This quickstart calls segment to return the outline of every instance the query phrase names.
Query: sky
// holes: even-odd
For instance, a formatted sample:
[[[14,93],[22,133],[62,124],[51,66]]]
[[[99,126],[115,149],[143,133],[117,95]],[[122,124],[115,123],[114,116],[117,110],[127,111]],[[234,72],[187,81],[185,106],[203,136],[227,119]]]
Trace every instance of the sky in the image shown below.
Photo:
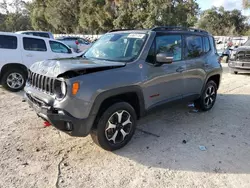
[[[201,9],[201,10],[205,10],[211,8],[213,6],[219,7],[222,6],[226,9],[224,10],[229,10],[238,9],[242,11],[242,15],[243,14],[247,16],[250,16],[250,11],[248,10],[242,10],[242,4],[241,0],[197,0],[197,2],[199,5]]]

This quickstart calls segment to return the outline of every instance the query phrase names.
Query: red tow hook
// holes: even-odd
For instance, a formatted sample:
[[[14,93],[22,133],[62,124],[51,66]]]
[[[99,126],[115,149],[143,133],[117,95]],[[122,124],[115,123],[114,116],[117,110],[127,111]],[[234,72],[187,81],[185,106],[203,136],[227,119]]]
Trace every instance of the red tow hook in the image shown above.
[[[51,126],[51,123],[47,121],[44,122],[44,127],[48,127]]]

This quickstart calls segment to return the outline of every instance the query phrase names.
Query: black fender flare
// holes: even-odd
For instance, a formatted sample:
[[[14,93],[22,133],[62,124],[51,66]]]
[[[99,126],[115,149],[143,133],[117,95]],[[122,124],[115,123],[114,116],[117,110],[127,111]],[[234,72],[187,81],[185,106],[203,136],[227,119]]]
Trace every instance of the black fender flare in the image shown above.
[[[126,87],[121,87],[105,91],[99,94],[95,99],[92,107],[90,113],[91,115],[95,115],[95,117],[98,113],[101,105],[106,99],[120,95],[128,93],[136,93],[137,97],[138,96],[140,108],[140,113],[139,115],[140,117],[145,115],[145,105],[143,93],[141,87],[137,86],[124,86]]]
[[[212,72],[208,74],[206,78],[203,86],[202,91],[202,93],[209,79],[213,76],[219,75],[220,77],[219,84],[220,85],[222,74],[220,69],[219,69],[216,71]],[[217,89],[219,89],[219,85],[218,87]]]

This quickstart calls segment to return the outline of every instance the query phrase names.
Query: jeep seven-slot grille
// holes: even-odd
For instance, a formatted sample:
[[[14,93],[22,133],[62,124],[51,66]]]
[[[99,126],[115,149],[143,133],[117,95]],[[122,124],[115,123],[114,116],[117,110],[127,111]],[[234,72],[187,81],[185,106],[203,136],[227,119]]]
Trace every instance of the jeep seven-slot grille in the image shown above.
[[[32,72],[29,69],[29,74],[28,79],[27,81],[29,85],[36,88],[51,94],[54,94],[54,87],[56,79],[49,77],[45,76]]]

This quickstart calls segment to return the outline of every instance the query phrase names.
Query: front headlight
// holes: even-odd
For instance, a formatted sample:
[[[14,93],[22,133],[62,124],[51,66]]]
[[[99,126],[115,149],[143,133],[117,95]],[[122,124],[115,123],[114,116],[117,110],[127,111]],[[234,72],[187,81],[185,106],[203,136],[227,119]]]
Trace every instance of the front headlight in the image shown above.
[[[64,81],[56,80],[55,83],[55,88],[54,88],[55,90],[56,98],[60,100],[64,98],[66,96],[67,92],[67,85]]]
[[[65,96],[67,92],[67,87],[65,82],[61,82],[61,92],[63,96]]]

